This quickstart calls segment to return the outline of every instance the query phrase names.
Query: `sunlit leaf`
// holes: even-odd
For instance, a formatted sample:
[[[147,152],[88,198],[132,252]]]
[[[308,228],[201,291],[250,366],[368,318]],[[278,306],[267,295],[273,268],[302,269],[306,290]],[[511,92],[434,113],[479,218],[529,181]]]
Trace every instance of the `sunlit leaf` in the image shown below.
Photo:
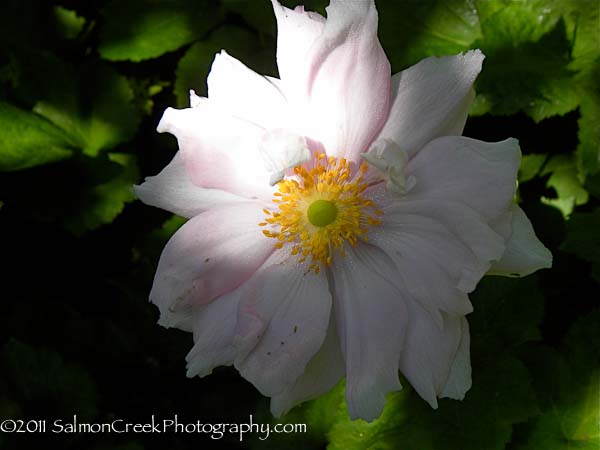
[[[61,6],[55,6],[54,11],[58,27],[61,33],[65,38],[72,39],[77,37],[82,30],[85,23],[85,18],[78,16],[76,12],[65,8]]]
[[[108,153],[108,160],[120,166],[120,173],[108,181],[91,187],[80,193],[78,201],[82,204],[81,209],[72,212],[71,216],[65,217],[65,226],[77,235],[85,231],[93,229],[110,222],[122,211],[125,204],[135,199],[131,186],[138,181],[139,173],[135,157],[127,154]]]
[[[385,0],[376,2],[380,18],[379,33],[383,46],[395,72],[414,64],[425,57],[455,54],[468,49],[473,42],[481,36],[477,9],[473,0],[434,0],[406,1]]]
[[[7,103],[0,102],[0,152],[0,171],[9,171],[27,168],[67,158],[73,154],[73,143],[67,134],[62,130],[38,115],[21,109]]]
[[[556,191],[556,198],[542,198],[542,202],[556,207],[562,212],[565,217],[571,214],[575,206],[585,204],[589,197],[588,193],[583,187],[579,179],[576,164],[573,157],[569,155],[557,155],[550,160],[543,170],[542,175],[551,174],[546,185]]]
[[[130,139],[136,131],[140,116],[133,104],[133,92],[126,79],[107,66],[100,64],[86,64],[78,71],[67,68],[62,69],[63,79],[53,79],[52,88],[47,90],[42,100],[35,105],[34,111],[43,116],[65,131],[77,145],[88,155],[95,156],[100,150],[109,149]]]
[[[600,326],[600,313],[595,312],[576,323],[571,329],[566,339],[561,354],[549,348],[533,348],[528,356],[537,381],[536,388],[543,407],[541,416],[533,421],[523,444],[517,447],[521,450],[556,449],[579,449],[594,450],[600,447],[600,409],[597,402],[600,397],[600,338],[597,332]]]
[[[220,10],[214,2],[209,0],[144,0],[124,1],[114,0],[108,4],[104,11],[106,22],[102,30],[99,51],[103,58],[114,61],[121,60],[141,61],[145,59],[157,57],[167,52],[175,50],[201,37],[217,24],[221,15]]]

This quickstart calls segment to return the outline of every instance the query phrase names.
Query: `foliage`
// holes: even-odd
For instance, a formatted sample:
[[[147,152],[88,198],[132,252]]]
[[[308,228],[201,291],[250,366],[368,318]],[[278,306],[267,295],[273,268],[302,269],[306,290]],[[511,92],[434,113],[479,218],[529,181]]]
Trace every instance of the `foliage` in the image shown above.
[[[146,301],[162,246],[184,220],[136,202],[130,186],[159,171],[177,151],[174,138],[154,132],[163,110],[169,106],[187,107],[190,89],[206,96],[206,79],[216,52],[224,50],[260,73],[275,76],[276,27],[269,0],[94,0],[4,0],[0,20],[0,244],[7,268],[3,269],[0,326],[0,418],[63,418],[78,414],[82,420],[107,421],[116,418],[143,423],[152,415],[208,423],[259,421],[273,422],[266,401],[231,369],[218,369],[210,378],[186,380],[184,358],[191,345],[190,335],[156,327],[157,311]],[[473,386],[463,402],[444,399],[434,411],[403,381],[403,391],[390,395],[383,417],[371,423],[348,420],[342,384],[326,395],[291,410],[280,422],[309,424],[307,434],[275,435],[263,441],[255,435],[241,443],[236,435],[215,440],[205,435],[77,435],[65,436],[0,434],[0,449],[33,448],[97,449],[194,448],[204,444],[211,448],[462,450],[545,450],[599,447],[600,344],[598,340],[600,277],[600,5],[597,0],[376,0],[380,18],[380,39],[395,73],[428,56],[452,54],[477,47],[487,55],[476,86],[477,95],[464,134],[489,142],[517,136],[523,152],[518,197],[538,235],[554,254],[554,269],[523,279],[485,278],[471,297],[476,311],[468,317],[472,333]],[[306,8],[325,14],[326,0],[306,0]]]

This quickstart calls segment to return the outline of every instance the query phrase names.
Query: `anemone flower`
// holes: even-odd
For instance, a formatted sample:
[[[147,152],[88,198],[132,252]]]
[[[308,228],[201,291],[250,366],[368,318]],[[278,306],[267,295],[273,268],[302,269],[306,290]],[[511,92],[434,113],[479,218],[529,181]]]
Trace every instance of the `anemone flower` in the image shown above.
[[[149,298],[160,310],[160,324],[193,332],[194,345],[187,357],[188,376],[206,376],[215,366],[232,365],[271,401],[272,414],[280,415],[299,403],[325,393],[345,377],[349,416],[371,420],[381,415],[387,393],[401,389],[399,371],[434,409],[439,397],[462,399],[471,385],[469,326],[465,316],[473,310],[468,295],[486,273],[521,277],[551,264],[551,254],[538,240],[526,215],[513,202],[521,153],[515,138],[491,144],[461,136],[474,93],[472,86],[485,57],[478,49],[454,56],[428,58],[394,76],[377,36],[378,17],[373,1],[331,0],[326,18],[300,7],[289,9],[272,0],[278,26],[277,61],[280,78],[263,77],[223,51],[216,55],[208,80],[208,99],[191,94],[191,108],[166,110],[157,129],[177,136],[179,151],[169,165],[135,189],[140,200],[190,219],[171,237],[162,254]]]

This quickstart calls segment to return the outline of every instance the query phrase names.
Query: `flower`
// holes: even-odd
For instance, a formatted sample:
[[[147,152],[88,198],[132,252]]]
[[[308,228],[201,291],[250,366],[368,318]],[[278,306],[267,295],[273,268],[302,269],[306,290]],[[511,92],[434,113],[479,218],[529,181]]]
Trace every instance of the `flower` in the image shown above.
[[[160,324],[193,332],[194,346],[187,357],[188,376],[207,376],[215,366],[232,365],[264,395],[271,397],[271,411],[278,416],[298,403],[325,393],[346,376],[346,396],[350,417],[371,420],[381,415],[387,393],[401,389],[399,371],[434,409],[440,397],[462,399],[471,385],[468,323],[465,316],[473,310],[468,295],[486,273],[521,277],[551,264],[551,254],[538,240],[526,215],[513,202],[521,151],[515,138],[492,144],[460,136],[474,95],[472,86],[485,58],[478,49],[454,56],[429,58],[391,77],[389,62],[377,38],[377,14],[373,1],[331,0],[326,19],[301,7],[291,10],[272,0],[278,26],[277,60],[280,79],[260,76],[223,51],[216,55],[208,80],[208,99],[191,94],[191,109],[167,109],[157,129],[177,136],[180,150],[164,170],[134,189],[141,200],[190,219],[169,241],[162,254],[149,298],[161,311]]]

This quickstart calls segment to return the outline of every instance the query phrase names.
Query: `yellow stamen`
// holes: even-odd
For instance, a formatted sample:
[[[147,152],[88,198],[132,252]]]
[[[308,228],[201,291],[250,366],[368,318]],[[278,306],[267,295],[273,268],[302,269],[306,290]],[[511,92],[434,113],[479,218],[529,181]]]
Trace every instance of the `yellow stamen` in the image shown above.
[[[304,262],[309,255],[312,260],[309,269],[319,274],[320,265],[331,265],[333,252],[336,248],[341,256],[345,256],[344,243],[348,242],[352,247],[360,240],[366,241],[369,227],[380,225],[382,212],[372,200],[363,198],[362,194],[369,185],[363,181],[363,176],[367,170],[366,162],[362,163],[356,177],[354,178],[348,161],[316,152],[312,170],[299,165],[292,170],[296,179],[291,178],[280,181],[273,201],[279,211],[263,210],[267,217],[259,226],[269,226],[272,230],[262,230],[265,236],[277,239],[276,248],[282,248],[285,243],[293,243],[291,254],[301,254],[300,262]]]

